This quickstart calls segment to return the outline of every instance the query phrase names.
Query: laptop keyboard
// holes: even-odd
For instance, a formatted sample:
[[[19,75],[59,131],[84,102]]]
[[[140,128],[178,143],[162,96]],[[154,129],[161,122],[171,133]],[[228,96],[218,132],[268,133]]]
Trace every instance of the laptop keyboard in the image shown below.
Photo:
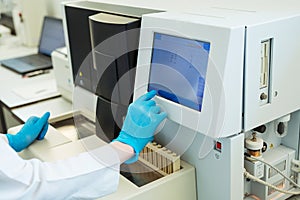
[[[30,65],[35,66],[42,66],[51,62],[51,61],[48,57],[39,55],[31,55],[33,56],[28,56],[19,58],[19,60]]]

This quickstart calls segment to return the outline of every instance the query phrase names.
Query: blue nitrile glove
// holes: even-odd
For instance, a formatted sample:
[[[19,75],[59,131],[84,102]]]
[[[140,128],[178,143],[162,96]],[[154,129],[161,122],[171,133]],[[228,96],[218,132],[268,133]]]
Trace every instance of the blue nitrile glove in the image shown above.
[[[50,114],[49,112],[46,112],[41,118],[37,117],[31,117],[27,120],[22,128],[18,133],[14,135],[12,134],[6,134],[9,144],[15,151],[19,152],[28,147],[31,143],[37,139],[40,140],[44,139],[44,137],[47,131],[49,126],[48,121]]]
[[[127,161],[125,162],[128,164],[137,161],[139,153],[145,146],[149,142],[153,140],[155,131],[159,124],[166,118],[167,114],[164,112],[160,112],[160,107],[156,105],[155,101],[151,99],[156,95],[156,91],[151,91],[142,96],[132,103],[129,106],[127,114],[121,131],[118,137],[113,141],[119,141],[126,144],[132,146],[135,152],[135,156]]]

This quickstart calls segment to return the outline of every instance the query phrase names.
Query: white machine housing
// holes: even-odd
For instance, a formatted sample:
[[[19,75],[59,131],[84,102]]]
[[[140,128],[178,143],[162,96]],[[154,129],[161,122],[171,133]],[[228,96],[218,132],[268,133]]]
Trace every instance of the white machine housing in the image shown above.
[[[196,167],[197,193],[198,199],[225,199],[238,200],[243,199],[243,167],[244,140],[239,136],[243,136],[245,132],[299,110],[300,106],[300,85],[299,80],[300,69],[298,65],[300,58],[298,54],[300,47],[299,39],[300,29],[296,24],[300,24],[300,12],[284,7],[285,11],[279,10],[258,9],[251,12],[245,9],[231,9],[211,7],[195,14],[168,12],[144,15],[142,21],[138,60],[135,84],[134,99],[147,92],[150,74],[152,51],[154,43],[154,33],[159,33],[202,41],[210,42],[210,49],[202,107],[200,112],[158,96],[154,99],[168,114],[169,122],[163,132],[168,135],[158,139],[162,144],[171,146],[179,135],[186,135],[180,144],[186,143],[193,130],[197,135],[190,147],[184,154],[183,159]],[[223,146],[220,152],[213,149],[203,158],[199,158],[199,151],[205,144],[208,136],[224,143],[229,143],[228,147]],[[178,132],[174,133],[175,124],[179,124]],[[295,128],[292,134],[298,134]],[[172,150],[176,152],[176,144]],[[262,98],[261,93],[267,95]],[[262,81],[266,86],[262,87]],[[266,50],[267,54],[261,51]],[[163,76],[170,76],[168,73]],[[227,186],[226,191],[223,185]],[[262,62],[264,58],[266,62]]]
[[[53,65],[53,68],[55,76],[58,91],[59,91],[62,96],[63,97],[71,102],[72,103],[74,86],[73,81],[72,71],[69,64],[67,53],[67,49],[68,48],[65,47],[57,49],[56,50],[52,52],[51,57]]]
[[[300,69],[298,65],[300,58],[297,53],[300,48],[300,42],[295,41],[300,33],[299,22],[300,24],[300,12],[276,12],[265,14],[261,11],[251,13],[233,10],[210,8],[201,13],[195,14],[173,13],[168,12],[144,15],[142,21],[142,25],[134,97],[135,99],[147,92],[154,32],[163,33],[198,40],[210,42],[211,46],[207,71],[203,103],[201,112],[196,111],[157,96],[156,101],[167,111],[169,119],[184,126],[211,137],[226,137],[246,130],[250,130],[260,125],[297,110],[300,106],[299,95],[300,88],[299,79]],[[261,45],[267,38],[271,40],[271,50],[268,89],[269,101],[265,104],[261,104],[260,96],[261,60]]]

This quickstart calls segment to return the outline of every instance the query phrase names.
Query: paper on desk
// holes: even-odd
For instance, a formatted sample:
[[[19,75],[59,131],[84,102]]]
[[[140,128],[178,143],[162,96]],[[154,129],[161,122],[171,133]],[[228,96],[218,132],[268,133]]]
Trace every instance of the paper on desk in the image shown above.
[[[57,90],[57,88],[55,80],[54,79],[52,80],[45,80],[42,82],[37,83],[39,84],[29,84],[17,87],[12,90],[13,92],[19,96],[24,99],[33,99],[41,97],[52,97],[59,95],[59,93]]]

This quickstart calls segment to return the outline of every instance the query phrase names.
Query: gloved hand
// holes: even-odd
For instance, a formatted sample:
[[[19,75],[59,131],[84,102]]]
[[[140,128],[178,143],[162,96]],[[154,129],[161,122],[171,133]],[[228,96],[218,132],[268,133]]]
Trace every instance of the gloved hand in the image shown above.
[[[132,146],[135,152],[135,156],[131,159],[125,162],[127,163],[131,163],[136,161],[140,152],[145,146],[149,142],[153,140],[155,131],[159,124],[166,118],[167,114],[164,112],[160,112],[160,107],[157,106],[155,102],[152,98],[156,95],[156,91],[151,91],[142,96],[135,101],[129,105],[128,111],[123,126],[119,135],[114,141],[119,141],[126,144]]]
[[[48,121],[50,114],[49,112],[46,112],[41,118],[37,117],[31,117],[27,120],[22,128],[18,133],[14,135],[12,134],[6,134],[9,144],[15,151],[19,152],[26,148],[27,147],[36,139],[40,140],[44,139],[44,137],[47,131],[49,126]]]

